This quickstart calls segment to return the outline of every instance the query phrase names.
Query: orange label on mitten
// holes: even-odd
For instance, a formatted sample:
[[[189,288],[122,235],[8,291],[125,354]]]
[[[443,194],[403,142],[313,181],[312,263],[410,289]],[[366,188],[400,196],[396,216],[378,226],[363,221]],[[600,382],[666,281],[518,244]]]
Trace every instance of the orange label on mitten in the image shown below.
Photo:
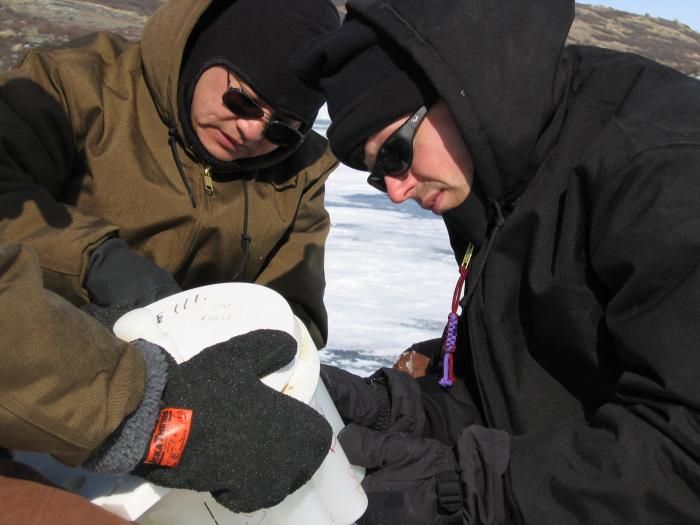
[[[144,463],[151,464],[156,464],[167,467],[175,467],[180,461],[189,436],[192,419],[192,410],[177,408],[163,408],[161,412],[151,440],[147,456]]]

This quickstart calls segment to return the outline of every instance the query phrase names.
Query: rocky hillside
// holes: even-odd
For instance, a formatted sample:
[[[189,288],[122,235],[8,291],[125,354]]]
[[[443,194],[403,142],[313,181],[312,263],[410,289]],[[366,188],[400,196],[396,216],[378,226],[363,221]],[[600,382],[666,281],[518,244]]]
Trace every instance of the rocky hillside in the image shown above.
[[[575,20],[569,35],[569,41],[573,43],[600,46],[643,55],[675,68],[687,74],[700,76],[700,33],[694,31],[689,27],[676,21],[671,21],[653,17],[635,15],[604,7],[577,4]]]
[[[10,68],[29,47],[58,44],[94,30],[109,30],[119,32],[130,38],[138,38],[146,19],[164,0],[0,0],[0,69]],[[608,8],[583,5],[577,5],[576,19],[570,34],[570,42],[594,45],[638,53],[649,57],[691,75],[700,76],[700,34],[680,23],[647,16],[634,15]],[[342,13],[344,0],[334,0]]]
[[[0,0],[0,69],[10,68],[27,49],[35,46],[56,45],[93,31],[106,30],[118,32],[130,38],[138,38],[147,17],[161,4],[161,0]]]

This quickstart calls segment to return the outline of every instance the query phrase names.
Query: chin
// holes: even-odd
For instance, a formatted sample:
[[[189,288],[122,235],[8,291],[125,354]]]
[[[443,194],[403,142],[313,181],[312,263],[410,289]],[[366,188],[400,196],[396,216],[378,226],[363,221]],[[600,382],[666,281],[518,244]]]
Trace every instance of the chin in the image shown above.
[[[212,154],[213,157],[217,160],[221,162],[230,162],[238,159],[238,157],[230,154],[226,155],[216,154]]]
[[[244,156],[233,153],[227,153],[229,152],[219,155],[215,155],[215,158],[220,161],[227,162],[237,160],[243,157]]]
[[[229,162],[237,159],[240,156],[228,151],[221,146],[217,142],[212,144],[203,144],[209,154],[217,160],[223,162]]]

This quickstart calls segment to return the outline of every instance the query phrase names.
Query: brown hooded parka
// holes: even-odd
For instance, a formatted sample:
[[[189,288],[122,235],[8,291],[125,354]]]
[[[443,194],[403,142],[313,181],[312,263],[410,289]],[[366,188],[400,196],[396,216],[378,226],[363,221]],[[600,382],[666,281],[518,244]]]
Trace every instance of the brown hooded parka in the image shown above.
[[[324,288],[323,253],[330,220],[324,206],[324,182],[337,163],[322,138],[312,130],[300,148],[273,166],[213,180],[213,193],[205,188],[205,170],[182,140],[183,132],[177,117],[178,76],[185,45],[194,25],[211,2],[207,0],[169,0],[147,21],[142,41],[134,43],[110,33],[96,33],[60,48],[31,50],[17,68],[0,75],[0,242],[19,241],[31,247],[38,255],[46,287],[79,305],[89,300],[83,283],[91,251],[110,236],[119,235],[135,251],[173,274],[182,288],[230,280],[244,257],[241,239],[245,223],[251,241],[249,258],[239,279],[269,286],[283,295],[306,325],[319,348],[326,342],[326,315],[322,300]]]

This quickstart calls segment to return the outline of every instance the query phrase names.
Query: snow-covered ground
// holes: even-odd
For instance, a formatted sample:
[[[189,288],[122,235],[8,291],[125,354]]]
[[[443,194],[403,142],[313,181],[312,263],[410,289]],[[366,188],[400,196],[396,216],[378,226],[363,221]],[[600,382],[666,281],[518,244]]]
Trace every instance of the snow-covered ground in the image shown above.
[[[398,354],[414,342],[440,336],[449,310],[452,292],[458,274],[443,222],[440,218],[410,202],[398,206],[366,183],[366,174],[341,165],[330,177],[326,189],[326,204],[332,221],[326,251],[326,304],[329,315],[329,342],[321,352],[321,360],[362,375],[367,375],[380,366],[390,365]],[[324,106],[314,128],[322,134],[330,122]]]

